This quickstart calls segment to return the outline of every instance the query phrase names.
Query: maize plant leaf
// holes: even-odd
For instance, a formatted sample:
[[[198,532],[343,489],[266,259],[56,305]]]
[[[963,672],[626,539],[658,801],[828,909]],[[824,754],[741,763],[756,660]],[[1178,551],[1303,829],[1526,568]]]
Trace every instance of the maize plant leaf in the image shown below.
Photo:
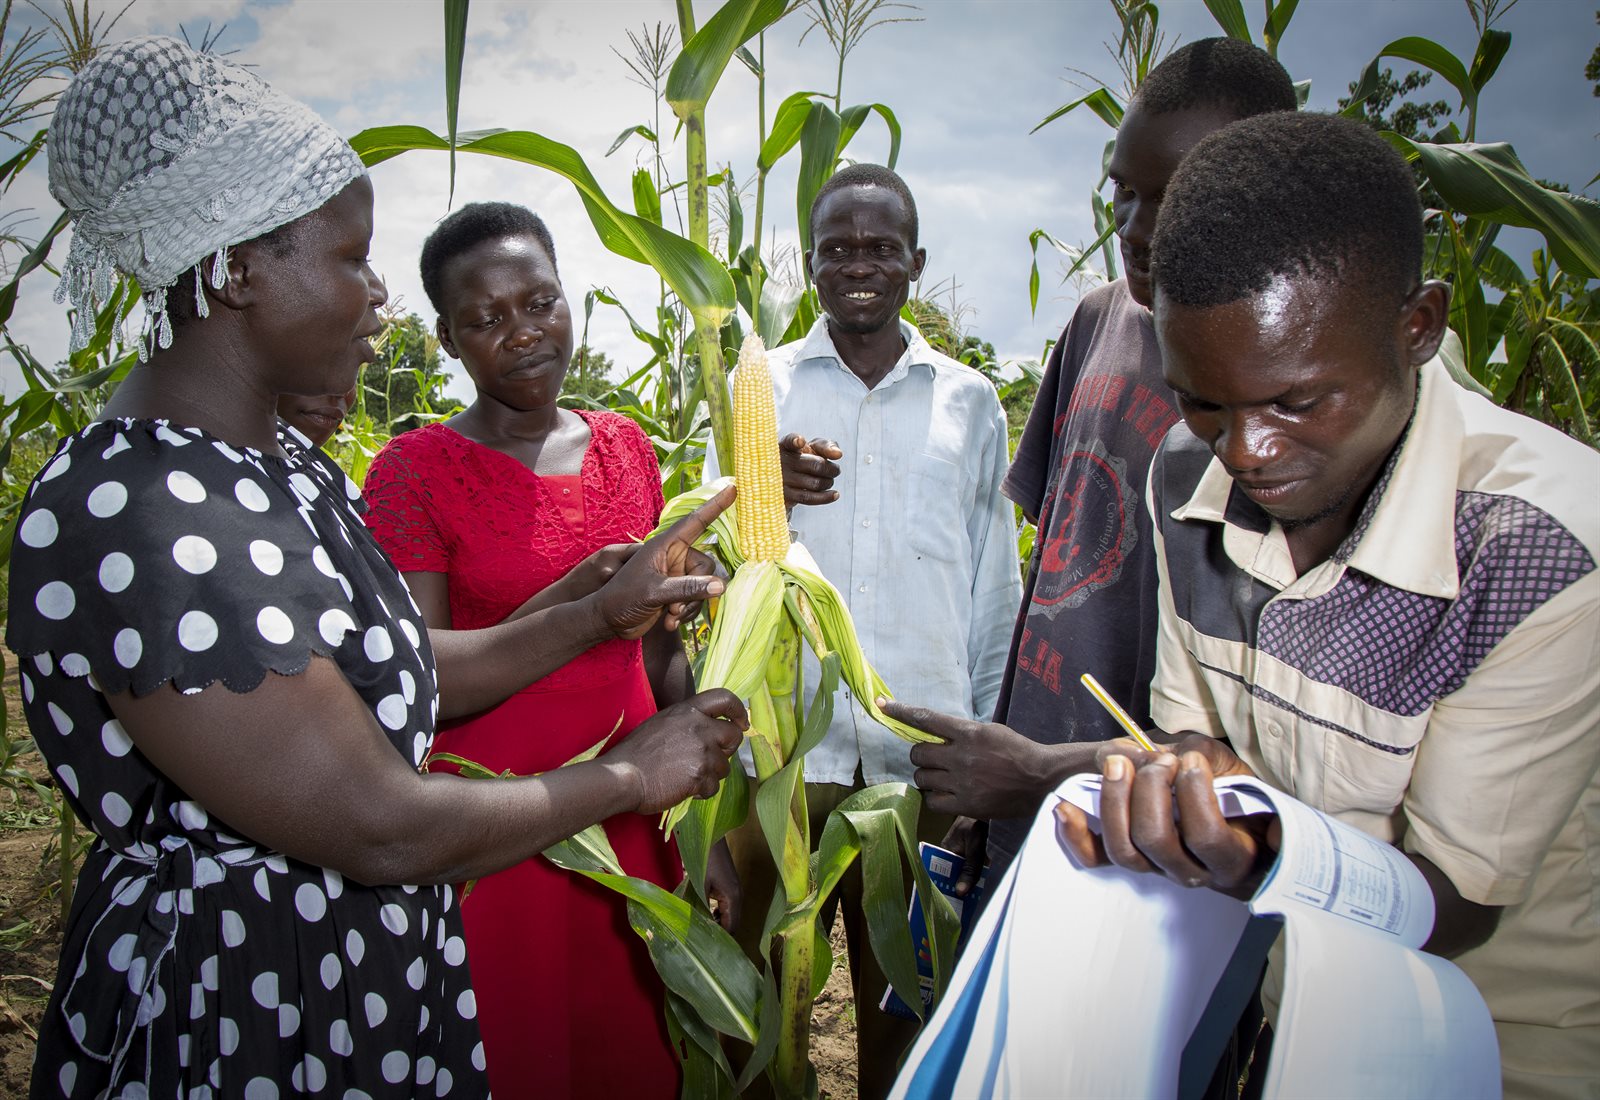
[[[823,95],[819,92],[801,91],[786,97],[774,114],[772,126],[758,153],[757,168],[760,173],[767,174],[798,142],[803,127],[812,107],[812,97]]]
[[[1451,328],[1460,336],[1467,373],[1473,374],[1481,370],[1493,348],[1488,342],[1489,311],[1469,251],[1451,222],[1455,272],[1454,287],[1449,310]]]
[[[747,701],[759,689],[764,690],[766,666],[778,628],[785,615],[783,604],[783,579],[776,562],[747,562],[736,571],[720,599],[698,685],[701,690],[723,686]]]
[[[901,848],[897,812],[910,803],[912,816],[911,835],[915,837],[915,816],[921,799],[904,784],[885,784],[862,791],[845,800],[827,819],[817,854],[814,899],[807,912],[813,923],[823,904],[852,862],[861,858],[863,882],[862,907],[871,948],[890,984],[907,1004],[920,1011],[921,1006],[914,952],[906,916],[907,904],[901,869]]]
[[[735,1093],[743,1093],[770,1062],[780,1037],[779,1014],[780,999],[776,985],[775,977],[771,967],[765,967],[762,973],[763,986],[760,1007],[759,1039],[735,1084]]]
[[[1048,124],[1082,106],[1088,107],[1092,111],[1103,121],[1114,129],[1119,128],[1125,110],[1124,106],[1108,89],[1101,87],[1056,109],[1039,122],[1029,133],[1036,132]]]
[[[764,76],[764,69],[756,56],[746,47],[742,46],[735,51],[735,55],[746,67],[751,73],[759,79]]]
[[[698,544],[704,548],[713,549],[723,565],[731,574],[735,575],[745,560],[739,550],[736,517],[738,502],[736,498],[712,523]],[[724,476],[704,485],[688,489],[666,503],[658,526],[647,538],[660,534],[680,519],[699,508],[735,480],[730,476]]]
[[[1269,0],[1269,14],[1263,29],[1263,40],[1271,44],[1280,42],[1297,8],[1298,0],[1279,0],[1274,4]]]
[[[678,1052],[683,1074],[680,1100],[731,1100],[735,1094],[732,1070],[715,1032],[704,1025],[690,1004],[669,990],[666,995],[665,1016],[672,1045]]]
[[[934,1004],[942,995],[953,967],[960,922],[948,900],[932,883],[921,861],[918,849],[916,826],[921,804],[920,793],[906,784],[882,784],[857,793],[843,803],[837,811],[848,816],[863,813],[892,815],[901,853],[911,870],[930,938],[924,945],[913,945],[914,949],[926,948],[929,953],[934,979]],[[868,872],[872,857],[863,831],[864,873]],[[920,1007],[920,998],[916,1001],[905,998],[913,1008]],[[907,927],[903,918],[899,926]],[[869,916],[869,938],[872,929]]]
[[[758,334],[767,346],[776,347],[782,342],[785,334],[798,309],[805,292],[803,287],[772,278],[766,278],[761,286]]]
[[[813,930],[812,970],[809,993],[810,999],[814,1002],[826,986],[831,975],[833,964],[832,948],[827,934],[823,931],[820,921],[813,921]]]
[[[706,799],[691,799],[673,831],[686,875],[699,897],[708,899],[705,879],[710,849],[733,828],[742,825],[748,813],[748,778],[736,760],[714,795]]]
[[[638,216],[658,226],[662,224],[662,213],[659,194],[650,173],[645,168],[638,168],[634,173],[632,179],[632,188],[635,211]]]
[[[1551,253],[1566,272],[1587,279],[1600,277],[1600,205],[1587,198],[1545,188],[1531,177],[1509,144],[1434,144],[1414,142],[1387,131],[1384,136],[1410,160],[1418,163],[1446,203],[1457,212],[1501,224],[1533,229],[1543,234]]]
[[[889,107],[881,103],[849,106],[841,114],[841,132],[837,153],[841,155],[867,118],[869,113],[876,112],[883,118],[890,135],[890,145],[885,166],[892,170],[895,166],[901,144],[902,132],[896,116]]]
[[[1240,0],[1205,0],[1206,6],[1215,20],[1227,36],[1245,42],[1252,42],[1251,33]]]
[[[873,718],[906,740],[914,742],[938,740],[930,735],[892,719],[881,711],[876,699],[889,696],[888,688],[869,663],[861,647],[849,612],[836,588],[822,576],[813,559],[801,544],[792,544],[785,560],[778,567],[804,591],[820,624],[824,641],[841,657],[841,675]]]
[[[21,279],[46,261],[56,238],[64,231],[70,220],[69,215],[64,211],[28,253],[18,261],[11,278],[0,290],[0,326],[8,321],[15,307]]]
[[[718,327],[734,306],[734,288],[725,266],[704,248],[645,219],[624,212],[612,204],[582,158],[573,148],[529,131],[494,131],[455,145],[419,126],[392,126],[367,129],[350,140],[353,147],[369,166],[411,150],[448,150],[454,148],[538,166],[566,177],[575,187],[603,246],[621,256],[651,266],[696,317],[705,316]]]
[[[796,789],[803,776],[803,761],[797,757],[760,784],[756,793],[757,816],[778,873],[778,879],[787,899],[800,899],[809,895],[810,853],[793,814]]]
[[[1297,81],[1293,85],[1297,102],[1297,109],[1303,110],[1309,99],[1312,88],[1312,82],[1309,78],[1305,80]]]
[[[455,179],[455,154],[460,86],[469,6],[468,0],[446,0],[443,6],[444,24],[446,120],[450,147],[449,190],[447,205],[453,204],[453,191]]]
[[[804,122],[800,138],[801,162],[796,191],[797,226],[800,232],[802,254],[812,250],[810,208],[820,187],[835,172],[841,127],[840,115],[824,103],[814,102]]]
[[[703,110],[735,51],[780,18],[786,12],[787,0],[728,0],[684,44],[668,75],[665,97],[679,119],[686,121],[696,112]]]
[[[564,869],[608,873],[620,876],[624,871],[602,825],[597,822],[571,837],[553,844],[541,852],[543,856]]]
[[[605,156],[609,157],[622,147],[631,136],[638,135],[653,145],[658,144],[657,136],[649,127],[643,124],[637,124],[622,131],[606,151]]]
[[[565,869],[578,873],[627,898],[630,923],[644,940],[666,988],[684,999],[705,1022],[720,1032],[754,1044],[760,1009],[761,981],[753,965],[732,937],[707,915],[679,897],[644,879],[590,870],[576,863],[557,863]]]
[[[1479,92],[1495,74],[1509,49],[1512,35],[1505,31],[1490,29],[1485,31],[1480,39],[1477,51],[1469,71],[1469,78],[1472,85]]]
[[[1380,50],[1369,67],[1376,66],[1383,57],[1396,58],[1420,64],[1440,75],[1460,94],[1463,108],[1468,112],[1469,120],[1476,110],[1477,91],[1466,67],[1452,52],[1433,40],[1417,36],[1407,36],[1393,41]]]

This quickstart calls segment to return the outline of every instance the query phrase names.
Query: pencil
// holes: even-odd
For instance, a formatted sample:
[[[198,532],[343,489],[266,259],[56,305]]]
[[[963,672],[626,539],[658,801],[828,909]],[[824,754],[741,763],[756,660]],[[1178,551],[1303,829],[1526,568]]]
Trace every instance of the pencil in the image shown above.
[[[1084,672],[1079,679],[1100,704],[1145,751],[1156,752],[1160,751],[1132,719],[1105,690],[1090,673]]]

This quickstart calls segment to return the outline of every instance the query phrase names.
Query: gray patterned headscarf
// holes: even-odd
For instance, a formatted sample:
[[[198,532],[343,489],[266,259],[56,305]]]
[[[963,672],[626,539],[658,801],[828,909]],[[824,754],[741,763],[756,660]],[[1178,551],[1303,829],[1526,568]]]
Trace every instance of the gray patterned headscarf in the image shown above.
[[[49,189],[74,220],[74,235],[56,299],[76,308],[71,347],[82,348],[93,332],[95,305],[109,298],[117,270],[136,279],[144,294],[146,318],[139,345],[141,361],[156,347],[170,348],[173,330],[166,309],[167,292],[186,270],[195,270],[196,315],[208,315],[201,281],[203,260],[215,256],[211,285],[220,288],[225,277],[227,247],[259,236],[316,210],[366,170],[350,145],[306,106],[280,93],[243,67],[168,37],[135,38],[103,51],[73,79],[55,108],[48,135]]]

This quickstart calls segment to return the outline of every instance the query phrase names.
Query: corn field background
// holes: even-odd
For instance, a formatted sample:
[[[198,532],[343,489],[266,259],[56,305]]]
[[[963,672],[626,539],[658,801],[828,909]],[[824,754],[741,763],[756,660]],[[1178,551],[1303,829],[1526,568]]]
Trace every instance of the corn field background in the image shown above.
[[[668,498],[696,484],[707,436],[729,432],[722,376],[744,334],[757,331],[773,346],[803,333],[817,314],[802,262],[809,197],[837,166],[851,159],[889,161],[919,140],[904,102],[855,102],[849,92],[856,66],[883,66],[908,22],[939,20],[940,9],[875,0],[662,1],[659,21],[613,32],[617,77],[638,87],[641,121],[574,147],[541,136],[535,109],[517,130],[481,130],[459,101],[464,71],[472,68],[466,0],[449,0],[430,48],[443,60],[446,125],[437,132],[402,116],[351,136],[369,164],[432,152],[453,181],[462,158],[486,155],[521,164],[540,187],[561,179],[582,196],[592,233],[560,239],[574,313],[582,312],[582,340],[566,384],[568,405],[612,409],[637,420],[657,447]],[[1460,55],[1421,35],[1376,42],[1351,67],[1337,107],[1372,123],[1413,162],[1430,216],[1429,274],[1453,283],[1454,368],[1460,381],[1594,445],[1600,444],[1600,367],[1594,294],[1600,267],[1600,209],[1580,195],[1600,177],[1551,181],[1516,157],[1517,133],[1492,133],[1478,124],[1525,7],[1514,0],[1467,0],[1459,7],[1431,6],[1419,25],[1454,19],[1471,28],[1472,49]],[[36,173],[51,96],[101,41],[119,39],[120,4],[3,2],[0,30],[0,353],[21,379],[0,407],[0,568],[23,490],[61,437],[86,425],[132,363],[132,349],[116,340],[117,322],[134,310],[135,288],[125,284],[95,319],[95,340],[67,360],[45,363],[15,334],[20,289],[53,282],[51,258],[64,252],[56,211],[26,221],[12,198],[14,185]],[[15,662],[4,651],[6,708],[0,721],[0,1094],[21,1092],[78,856],[87,842],[34,751],[17,707]],[[427,318],[402,301],[390,308],[379,360],[363,376],[356,407],[329,449],[359,483],[374,453],[395,433],[450,414],[460,402]],[[1140,79],[1178,39],[1162,23],[1178,5],[1106,0],[1116,25],[1106,47],[1117,78],[1103,81],[1079,72],[1067,101],[1035,103],[1039,142],[1093,117],[1113,128]],[[1015,292],[1036,310],[1059,293],[1118,276],[1104,176],[1084,210],[1041,210]],[[907,311],[935,346],[984,373],[996,385],[1016,436],[1030,405],[1043,355],[1004,360],[981,334],[958,271],[916,291]],[[1212,32],[1250,39],[1277,53],[1296,31],[1297,0],[1204,0]],[[649,267],[656,293],[640,298],[583,283],[581,256],[599,246]],[[721,86],[738,84],[717,97],[760,116],[755,147],[721,147],[706,126],[706,106]],[[806,71],[768,72],[768,36],[808,42]],[[1600,120],[1591,101],[1549,104],[1551,113],[1577,119],[1571,140],[1591,144]],[[616,155],[634,163],[628,193],[606,192],[591,168]],[[697,1095],[727,1095],[738,1067],[701,1067]],[[631,344],[591,348],[589,330],[623,318]],[[938,64],[995,64],[1001,59],[916,59],[936,75]],[[1600,46],[1586,74],[1600,97]],[[835,1095],[853,1094],[847,1078],[824,1082]],[[1033,538],[1024,526],[1018,552],[1027,561]],[[759,989],[747,1008],[752,1021],[762,1012]],[[780,1088],[785,1095],[807,1093],[805,1081]],[[1059,226],[1091,224],[1081,239]],[[720,826],[702,821],[706,844]]]

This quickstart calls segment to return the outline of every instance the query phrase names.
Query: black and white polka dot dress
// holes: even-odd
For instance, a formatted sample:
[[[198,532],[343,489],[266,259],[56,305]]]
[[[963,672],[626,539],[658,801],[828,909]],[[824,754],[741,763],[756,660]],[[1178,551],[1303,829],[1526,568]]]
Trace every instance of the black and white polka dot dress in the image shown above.
[[[34,1097],[479,1097],[487,1086],[456,900],[450,887],[365,886],[251,843],[190,798],[142,757],[105,702],[109,694],[202,689],[217,682],[247,693],[271,673],[296,675],[318,654],[333,658],[407,763],[420,764],[432,739],[436,708],[433,660],[420,615],[398,575],[361,523],[357,490],[320,453],[285,435],[285,460],[226,444],[198,430],[153,420],[99,422],[64,442],[29,490],[13,547],[7,644],[18,654],[27,720],[57,782],[98,837],[81,871],[53,997],[41,1030],[32,1088]]]

